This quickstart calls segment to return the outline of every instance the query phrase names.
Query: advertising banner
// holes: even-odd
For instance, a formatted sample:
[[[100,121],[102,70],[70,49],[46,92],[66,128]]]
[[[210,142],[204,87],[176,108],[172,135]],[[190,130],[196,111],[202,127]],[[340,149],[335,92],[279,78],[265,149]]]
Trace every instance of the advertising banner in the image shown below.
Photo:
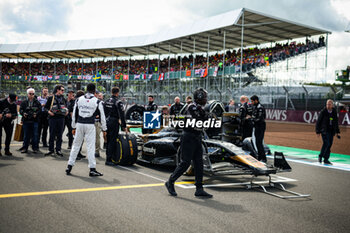
[[[318,118],[320,111],[312,111],[292,110],[288,110],[270,109],[266,109],[266,120],[278,121],[291,122],[298,122],[302,123],[315,124]],[[339,125],[350,126],[350,113],[348,112],[345,113],[343,112],[339,113],[338,112],[339,124]]]

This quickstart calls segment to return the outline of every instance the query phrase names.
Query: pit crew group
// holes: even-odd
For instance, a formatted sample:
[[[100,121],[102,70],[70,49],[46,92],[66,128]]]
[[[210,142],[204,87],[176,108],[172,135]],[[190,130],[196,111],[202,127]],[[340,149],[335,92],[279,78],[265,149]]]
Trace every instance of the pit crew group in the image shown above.
[[[77,159],[84,157],[80,152],[84,139],[86,144],[90,171],[88,176],[100,176],[104,175],[96,170],[96,161],[95,157],[99,157],[100,143],[100,133],[102,129],[106,145],[106,165],[115,166],[111,159],[116,150],[116,143],[120,128],[127,133],[123,102],[118,98],[119,88],[114,86],[111,91],[111,98],[103,102],[103,94],[96,94],[96,87],[92,83],[87,85],[87,92],[78,91],[75,100],[73,91],[68,92],[68,99],[64,99],[64,85],[57,85],[54,89],[53,94],[49,97],[47,88],[43,88],[41,96],[35,97],[35,89],[28,87],[27,92],[27,99],[21,103],[19,111],[22,116],[24,135],[21,153],[27,153],[30,143],[34,153],[39,153],[39,141],[41,133],[43,146],[49,149],[45,156],[52,155],[64,156],[61,152],[62,136],[66,124],[68,130],[68,149],[71,149],[65,174],[70,175]],[[212,195],[203,190],[203,154],[201,142],[202,136],[202,131],[191,128],[184,128],[181,143],[181,161],[169,178],[165,185],[170,195],[177,196],[174,185],[175,181],[186,171],[193,161],[195,173],[196,196],[211,198]],[[266,128],[265,118],[266,114],[264,106],[259,102],[259,98],[255,95],[250,98],[251,104],[245,95],[240,98],[239,116],[241,120],[242,138],[250,137],[254,131],[259,161],[267,162],[263,144],[264,133]],[[10,144],[13,128],[13,120],[17,118],[16,95],[12,94],[0,102],[1,133],[3,126],[6,134],[5,145],[5,154],[11,157]],[[198,120],[205,120],[209,117],[204,107],[207,102],[208,92],[202,88],[198,88],[193,94],[194,102],[189,95],[186,99],[187,107],[185,111],[187,115]],[[183,107],[179,97],[175,97],[174,103],[170,108],[170,115],[177,115]],[[146,107],[146,111],[154,111],[158,109],[154,101],[154,97],[150,95],[148,99],[149,103]],[[47,145],[47,133],[48,127],[50,132],[49,145]],[[162,107],[162,113],[167,115],[168,107]],[[232,110],[232,100],[227,108]],[[151,133],[144,129],[143,133]],[[325,151],[329,151],[328,146]]]

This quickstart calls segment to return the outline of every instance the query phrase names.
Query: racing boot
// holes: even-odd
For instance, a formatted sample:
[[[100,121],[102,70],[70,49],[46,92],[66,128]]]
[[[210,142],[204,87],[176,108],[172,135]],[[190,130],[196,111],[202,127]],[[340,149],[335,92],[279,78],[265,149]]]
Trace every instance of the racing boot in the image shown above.
[[[177,196],[177,194],[175,190],[174,183],[170,181],[167,181],[165,184],[166,187],[168,191],[171,196]]]
[[[196,191],[194,195],[197,197],[200,197],[211,198],[214,196],[210,194],[205,191],[204,191],[203,187],[197,187]]]
[[[325,164],[329,165],[333,165],[334,164],[329,161],[330,160],[325,160],[324,163]]]
[[[72,166],[73,165],[68,165],[65,171],[66,171],[66,175],[70,175],[71,174]]]
[[[10,156],[14,155],[8,150],[5,150],[5,155]]]
[[[94,168],[90,168],[89,176],[93,177],[98,176],[103,176],[103,174],[95,170],[97,169]]]

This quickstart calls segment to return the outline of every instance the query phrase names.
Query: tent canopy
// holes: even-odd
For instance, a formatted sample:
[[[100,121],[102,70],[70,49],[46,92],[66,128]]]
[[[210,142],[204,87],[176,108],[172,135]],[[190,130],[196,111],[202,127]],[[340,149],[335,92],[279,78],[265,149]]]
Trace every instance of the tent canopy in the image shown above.
[[[329,33],[332,33],[325,30],[278,18],[244,8],[207,18],[202,19],[185,25],[167,29],[151,35],[80,40],[75,40],[48,42],[17,44],[0,44],[0,58],[20,59],[25,58],[50,59],[63,58],[82,58],[143,55],[191,53],[218,51],[223,50],[224,36],[225,33],[225,49],[241,47],[241,39],[242,21],[244,26],[243,47],[268,43]]]

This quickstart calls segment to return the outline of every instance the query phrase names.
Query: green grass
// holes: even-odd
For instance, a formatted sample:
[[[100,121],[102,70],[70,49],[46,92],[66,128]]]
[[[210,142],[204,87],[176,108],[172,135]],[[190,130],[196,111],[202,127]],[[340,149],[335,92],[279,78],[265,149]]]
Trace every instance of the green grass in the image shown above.
[[[272,153],[275,151],[283,152],[285,154],[284,155],[296,157],[300,158],[304,158],[314,160],[318,160],[319,151],[315,151],[311,150],[303,149],[289,147],[272,145],[268,145],[270,148]],[[343,163],[346,164],[350,164],[350,155],[339,154],[335,153],[331,153],[330,157],[330,161],[333,162]]]

